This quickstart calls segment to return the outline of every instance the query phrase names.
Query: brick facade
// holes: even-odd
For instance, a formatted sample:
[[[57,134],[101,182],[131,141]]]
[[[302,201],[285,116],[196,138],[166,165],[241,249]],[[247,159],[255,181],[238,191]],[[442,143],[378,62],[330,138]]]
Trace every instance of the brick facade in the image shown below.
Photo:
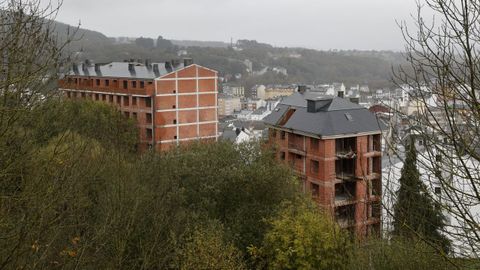
[[[144,79],[113,77],[68,75],[58,83],[66,98],[75,98],[90,99],[111,104],[117,107],[125,116],[136,120],[139,131],[140,151],[153,147],[159,151],[168,149],[179,144],[200,139],[209,140],[218,140],[217,83],[217,72],[194,64],[192,64],[183,68],[153,79]]]
[[[322,207],[334,216],[339,225],[360,237],[371,235],[378,235],[380,231],[381,214],[379,206],[381,199],[381,161],[380,134],[376,134],[326,139],[322,139],[311,136],[302,135],[276,127],[270,127],[269,142],[276,147],[277,159],[292,167],[299,177],[304,192],[311,194],[313,199]]]

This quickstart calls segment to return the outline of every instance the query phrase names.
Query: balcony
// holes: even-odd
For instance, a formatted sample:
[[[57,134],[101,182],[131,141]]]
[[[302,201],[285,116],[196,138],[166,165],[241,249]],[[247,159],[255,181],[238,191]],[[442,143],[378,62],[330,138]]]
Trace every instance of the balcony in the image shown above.
[[[288,160],[290,165],[295,172],[303,174],[305,173],[305,169],[304,171],[305,166],[304,161],[305,163],[305,157],[301,155],[293,153],[289,153]]]
[[[305,152],[304,141],[304,137],[300,135],[290,133],[289,135],[288,133],[288,146],[289,150],[294,150],[295,152],[304,154]]]
[[[340,159],[354,159],[356,156],[356,138],[354,137],[352,138],[344,138],[338,139],[335,141],[336,151],[336,157]]]
[[[382,193],[381,179],[376,179],[374,180],[370,180],[369,187],[369,196],[372,197],[379,197],[383,194]]]
[[[368,152],[376,152],[381,153],[382,149],[381,148],[381,136],[382,135],[379,134],[370,136],[369,135],[367,148]]]
[[[118,83],[114,83],[109,85],[108,86],[104,84],[100,85],[94,85],[93,79],[85,79],[80,82],[76,83],[73,80],[64,79],[59,81],[59,88],[77,90],[101,92],[109,93],[114,92],[118,94],[124,94],[147,95],[152,95],[154,92],[154,85],[152,84],[145,85],[144,88],[129,88],[125,89],[118,87]]]
[[[350,203],[352,203],[355,201],[356,191],[356,183],[354,182],[343,182],[335,185],[335,204],[338,205],[342,205]]]
[[[355,224],[355,205],[348,205],[344,206],[340,206],[336,208],[335,213],[335,219],[337,223],[338,223],[340,227],[345,228],[356,225]]]
[[[355,160],[353,159],[341,159],[335,161],[335,166],[336,178],[341,180],[350,181],[354,181],[355,179]]]

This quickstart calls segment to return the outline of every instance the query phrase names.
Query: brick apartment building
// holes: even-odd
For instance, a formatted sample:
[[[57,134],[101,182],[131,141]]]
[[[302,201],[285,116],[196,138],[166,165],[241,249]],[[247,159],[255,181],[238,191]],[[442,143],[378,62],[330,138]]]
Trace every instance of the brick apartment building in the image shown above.
[[[217,72],[213,70],[194,64],[191,59],[184,59],[183,61],[175,60],[163,63],[156,63],[135,61],[115,62],[107,64],[93,64],[88,61],[80,64],[74,64],[71,71],[59,82],[60,89],[67,98],[86,98],[115,105],[125,116],[136,119],[139,130],[140,150],[153,147],[160,151],[182,143],[199,139],[218,140],[217,87]]]
[[[302,180],[304,192],[310,193],[315,201],[334,216],[340,226],[359,236],[378,235],[380,231],[381,221],[381,129],[375,116],[365,108],[339,97],[325,96],[304,91],[300,91],[282,100],[272,113],[264,119],[269,129],[269,141],[276,146],[277,158],[293,167]]]

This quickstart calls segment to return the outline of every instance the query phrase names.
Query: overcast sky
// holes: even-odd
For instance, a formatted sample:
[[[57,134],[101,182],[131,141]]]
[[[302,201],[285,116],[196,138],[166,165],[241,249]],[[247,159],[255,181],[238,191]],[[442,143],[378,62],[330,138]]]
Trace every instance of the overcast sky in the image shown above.
[[[227,41],[241,39],[252,39],[278,46],[299,46],[317,49],[355,49],[368,50],[372,49],[397,50],[403,49],[403,41],[396,21],[411,20],[410,15],[416,11],[414,0],[133,0],[65,0],[56,20],[74,25],[80,22],[81,27],[102,32],[107,36],[156,37],[161,35],[169,39]]]

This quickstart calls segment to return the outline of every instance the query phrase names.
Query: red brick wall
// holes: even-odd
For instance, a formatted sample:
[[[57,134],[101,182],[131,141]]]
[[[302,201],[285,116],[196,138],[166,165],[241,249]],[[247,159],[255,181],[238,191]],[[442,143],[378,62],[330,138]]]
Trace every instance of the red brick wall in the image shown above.
[[[177,137],[174,141],[179,142],[197,139],[199,137],[216,137],[218,132],[217,123],[203,123],[206,122],[216,122],[218,118],[217,113],[217,97],[216,93],[217,88],[216,73],[202,67],[196,65],[192,65],[184,69],[161,78],[156,81],[157,92],[156,101],[156,110],[161,110],[156,113],[156,117],[166,121],[157,121],[157,130],[163,129],[165,124],[172,125]],[[168,135],[160,131],[157,143],[173,140],[169,138],[163,138],[162,135]],[[177,122],[173,123],[174,118]],[[167,128],[172,129],[172,127]]]
[[[318,139],[317,147],[314,148],[310,136],[305,139],[305,149],[303,146],[303,136],[299,137],[286,132],[284,141],[281,138],[281,129],[274,132],[271,130],[269,138],[270,144],[276,148],[277,152],[276,156],[280,162],[281,152],[285,152],[285,164],[292,165],[295,171],[302,175],[304,191],[308,193],[312,192],[311,184],[313,183],[319,186],[319,196],[314,198],[317,203],[333,215],[337,206],[335,200],[335,184],[342,181],[336,179],[335,165],[336,155],[336,140],[332,139],[322,140]],[[368,203],[370,203],[367,193],[368,182],[365,180],[363,172],[367,170],[367,158],[363,156],[367,153],[368,136],[359,136],[356,139],[357,150],[356,148],[357,156],[355,161],[356,169],[355,192],[353,200],[346,203],[353,205],[355,210],[354,221],[353,226],[349,227],[351,230],[355,231],[358,236],[362,237],[367,234],[367,224],[378,224],[379,221],[373,221],[369,218]],[[293,160],[299,152],[305,160],[306,169],[303,173],[303,167],[298,164],[297,160]],[[319,162],[319,168],[318,173],[312,172],[311,160],[315,160]],[[296,140],[293,144],[291,140]]]

